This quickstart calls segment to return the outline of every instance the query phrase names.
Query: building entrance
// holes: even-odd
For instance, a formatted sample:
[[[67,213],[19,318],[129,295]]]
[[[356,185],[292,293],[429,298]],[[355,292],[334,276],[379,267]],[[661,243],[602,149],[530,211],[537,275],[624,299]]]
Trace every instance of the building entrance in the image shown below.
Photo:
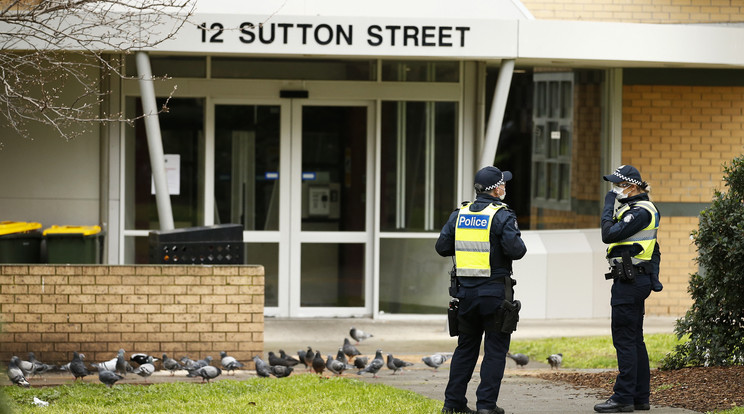
[[[244,225],[247,262],[263,264],[266,270],[265,314],[280,316],[328,316],[370,314],[372,208],[367,201],[374,199],[369,193],[372,189],[371,105],[351,103],[316,103],[305,100],[293,100],[267,104],[214,104],[214,165],[215,223],[240,223]]]

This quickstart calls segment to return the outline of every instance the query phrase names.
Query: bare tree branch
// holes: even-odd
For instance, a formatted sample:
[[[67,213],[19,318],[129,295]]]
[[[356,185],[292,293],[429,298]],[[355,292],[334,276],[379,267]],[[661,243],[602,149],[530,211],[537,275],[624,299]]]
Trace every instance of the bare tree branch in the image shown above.
[[[126,54],[135,50],[151,48],[173,37],[192,14],[195,0],[0,0],[0,127],[7,126],[26,138],[31,138],[28,127],[35,123],[49,126],[65,139],[70,139],[83,133],[94,125],[111,121],[133,121],[118,114],[105,114],[98,109],[109,91],[100,89],[101,80],[107,76],[124,77],[119,59],[110,57]]]

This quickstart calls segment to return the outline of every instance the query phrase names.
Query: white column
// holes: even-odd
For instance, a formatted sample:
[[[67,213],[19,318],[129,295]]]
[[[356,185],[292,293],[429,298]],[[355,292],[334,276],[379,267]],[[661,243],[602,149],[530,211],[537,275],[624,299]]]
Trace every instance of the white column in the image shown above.
[[[479,169],[485,166],[492,165],[497,151],[500,133],[503,122],[503,118],[511,83],[515,62],[514,60],[503,60],[500,69],[496,85],[490,112],[483,150],[480,160],[480,164],[475,167]]]
[[[154,181],[157,208],[161,230],[174,230],[174,224],[166,174],[163,148],[151,69],[149,58],[145,52],[136,52],[136,59],[144,118],[152,172]]]

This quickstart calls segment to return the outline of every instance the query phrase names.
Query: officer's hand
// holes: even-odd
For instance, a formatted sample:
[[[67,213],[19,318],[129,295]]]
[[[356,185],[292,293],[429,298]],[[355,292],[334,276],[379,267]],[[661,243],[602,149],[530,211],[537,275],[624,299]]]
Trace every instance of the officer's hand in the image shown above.
[[[604,200],[605,206],[609,204],[613,206],[616,199],[616,193],[614,193],[611,189],[606,195]]]

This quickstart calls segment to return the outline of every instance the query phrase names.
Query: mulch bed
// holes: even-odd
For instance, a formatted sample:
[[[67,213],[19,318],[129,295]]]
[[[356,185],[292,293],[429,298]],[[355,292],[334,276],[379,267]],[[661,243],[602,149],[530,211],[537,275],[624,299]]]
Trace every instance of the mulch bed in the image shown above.
[[[732,367],[699,367],[668,371],[652,370],[651,375],[651,405],[678,407],[701,412],[725,410],[744,405],[744,366]],[[617,372],[611,371],[593,373],[570,371],[556,371],[536,374],[540,378],[553,381],[563,381],[579,387],[587,387],[605,390],[601,397],[608,397],[612,394],[612,390]]]

